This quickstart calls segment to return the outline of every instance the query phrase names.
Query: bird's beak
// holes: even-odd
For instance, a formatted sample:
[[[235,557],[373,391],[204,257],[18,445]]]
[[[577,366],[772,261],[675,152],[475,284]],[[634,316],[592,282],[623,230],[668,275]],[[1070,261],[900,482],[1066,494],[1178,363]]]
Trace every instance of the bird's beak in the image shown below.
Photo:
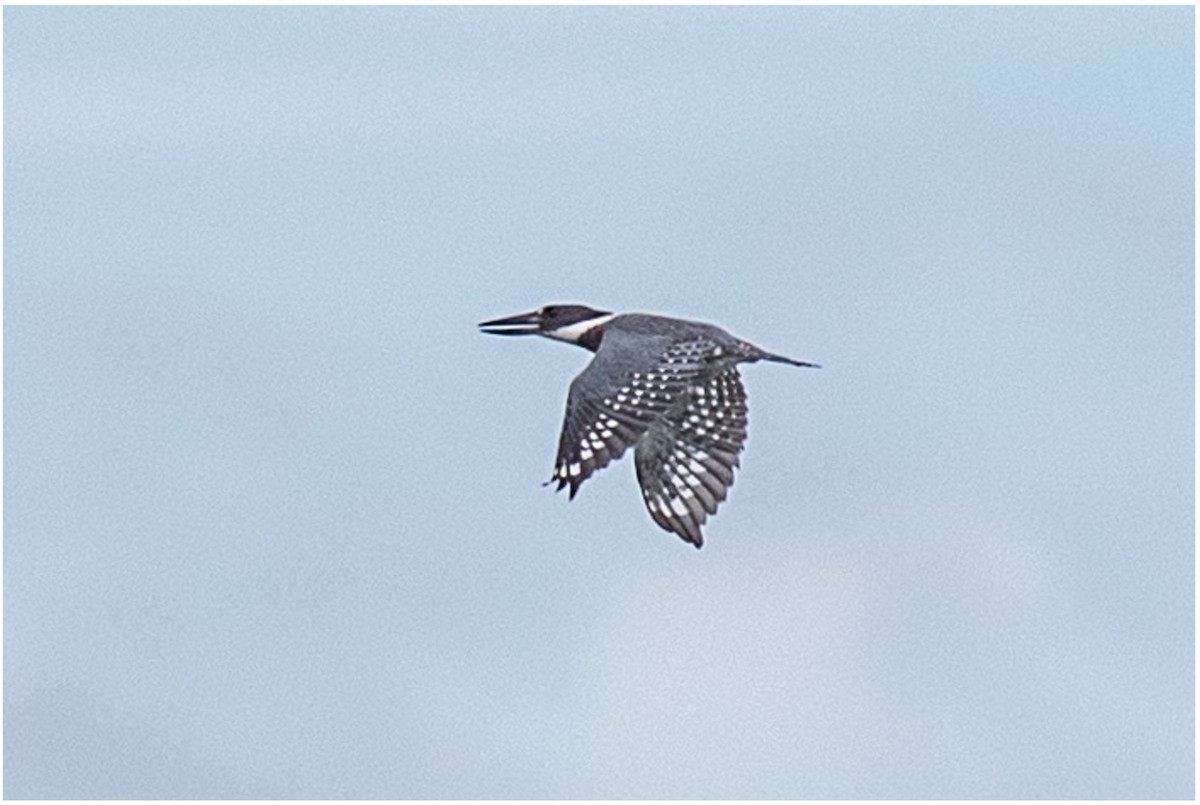
[[[483,322],[478,325],[485,333],[510,336],[517,335],[531,335],[540,333],[541,314],[537,311]]]

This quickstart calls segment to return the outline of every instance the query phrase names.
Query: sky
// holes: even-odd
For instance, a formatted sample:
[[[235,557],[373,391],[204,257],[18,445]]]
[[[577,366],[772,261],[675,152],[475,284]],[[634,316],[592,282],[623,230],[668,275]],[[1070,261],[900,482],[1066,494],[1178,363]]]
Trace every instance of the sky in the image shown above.
[[[1191,7],[824,8],[11,7],[4,8],[4,789],[6,798],[1191,798],[1194,794],[1194,11]],[[567,386],[590,356],[566,344],[480,335],[475,324],[557,301],[711,321],[769,350],[824,367],[744,366],[751,430],[736,483],[697,550],[655,526],[642,506],[629,456],[589,479],[573,502],[541,485],[551,474]]]

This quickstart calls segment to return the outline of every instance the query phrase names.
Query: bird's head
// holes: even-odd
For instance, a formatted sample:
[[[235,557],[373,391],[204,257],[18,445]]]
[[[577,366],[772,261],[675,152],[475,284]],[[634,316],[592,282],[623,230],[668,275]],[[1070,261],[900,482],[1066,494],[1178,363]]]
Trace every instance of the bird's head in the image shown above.
[[[593,340],[598,344],[597,329],[613,318],[615,314],[579,305],[548,305],[531,312],[483,322],[478,325],[485,333],[500,335],[538,335],[595,349],[591,344]]]

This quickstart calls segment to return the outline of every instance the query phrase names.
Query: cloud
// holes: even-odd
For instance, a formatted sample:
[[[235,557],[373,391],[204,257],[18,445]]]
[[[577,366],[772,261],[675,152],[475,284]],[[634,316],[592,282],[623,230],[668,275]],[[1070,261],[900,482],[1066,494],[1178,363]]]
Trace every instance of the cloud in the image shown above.
[[[46,150],[91,153],[113,149],[145,150],[179,156],[218,148],[275,150],[307,146],[424,146],[504,144],[590,140],[627,134],[627,116],[647,117],[649,100],[639,87],[590,77],[476,73],[428,75],[363,76],[353,72],[293,68],[239,73],[158,75],[142,72],[43,71],[35,75],[11,75],[7,87],[6,127],[10,146],[26,151]]]
[[[815,547],[782,538],[741,564],[729,556],[681,571],[647,566],[618,584],[588,648],[590,698],[562,764],[580,763],[587,772],[565,796],[789,798],[884,797],[1189,797],[1191,783],[1170,772],[1187,766],[1191,718],[1176,705],[1187,698],[1187,681],[1087,615],[1048,543],[960,512],[936,512],[923,516],[876,517]]]

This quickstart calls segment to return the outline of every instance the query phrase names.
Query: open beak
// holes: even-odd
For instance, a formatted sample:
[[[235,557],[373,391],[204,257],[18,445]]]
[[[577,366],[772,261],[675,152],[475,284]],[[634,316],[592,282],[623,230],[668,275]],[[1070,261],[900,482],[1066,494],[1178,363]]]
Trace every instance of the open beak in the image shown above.
[[[541,316],[538,311],[483,322],[478,325],[485,333],[491,334],[512,336],[517,335],[531,335],[540,333]]]

